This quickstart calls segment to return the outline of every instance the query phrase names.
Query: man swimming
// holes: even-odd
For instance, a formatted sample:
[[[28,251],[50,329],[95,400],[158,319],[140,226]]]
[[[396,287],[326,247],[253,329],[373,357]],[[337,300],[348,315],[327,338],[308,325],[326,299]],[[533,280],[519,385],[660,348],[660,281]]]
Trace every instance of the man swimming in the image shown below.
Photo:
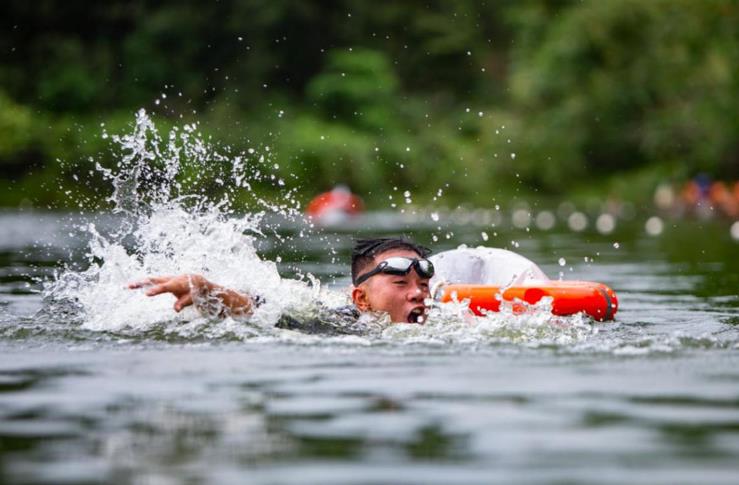
[[[355,312],[385,312],[393,323],[422,323],[427,312],[426,300],[430,298],[429,281],[434,274],[434,265],[426,258],[430,253],[429,249],[402,238],[358,239],[352,251],[351,271],[353,284],[351,294]],[[259,295],[250,295],[220,286],[197,274],[152,277],[128,285],[132,289],[148,287],[145,294],[151,296],[167,293],[174,295],[177,299],[174,305],[176,313],[193,304],[204,314],[226,316],[249,316],[261,302]]]

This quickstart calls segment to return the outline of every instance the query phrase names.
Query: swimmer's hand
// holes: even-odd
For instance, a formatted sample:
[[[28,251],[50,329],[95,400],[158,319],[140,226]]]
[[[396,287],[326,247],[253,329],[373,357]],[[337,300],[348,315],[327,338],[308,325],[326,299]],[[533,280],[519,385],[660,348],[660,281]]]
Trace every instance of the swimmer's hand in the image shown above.
[[[221,286],[211,282],[201,275],[195,274],[185,274],[172,276],[155,276],[128,284],[129,289],[147,288],[145,294],[150,297],[169,292],[177,298],[173,308],[178,313],[184,308],[194,304],[200,312],[209,316],[247,316],[251,314],[254,306],[254,300],[248,295]]]

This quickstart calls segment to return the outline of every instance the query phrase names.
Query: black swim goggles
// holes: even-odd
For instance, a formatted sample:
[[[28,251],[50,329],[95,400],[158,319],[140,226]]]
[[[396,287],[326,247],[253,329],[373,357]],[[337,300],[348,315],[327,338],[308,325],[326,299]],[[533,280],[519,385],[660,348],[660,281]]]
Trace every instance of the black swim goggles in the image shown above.
[[[380,273],[401,276],[408,274],[413,267],[421,278],[431,278],[434,274],[434,266],[428,259],[424,259],[401,257],[390,257],[380,262],[375,268],[364,274],[356,278],[353,285],[358,286],[369,278]]]

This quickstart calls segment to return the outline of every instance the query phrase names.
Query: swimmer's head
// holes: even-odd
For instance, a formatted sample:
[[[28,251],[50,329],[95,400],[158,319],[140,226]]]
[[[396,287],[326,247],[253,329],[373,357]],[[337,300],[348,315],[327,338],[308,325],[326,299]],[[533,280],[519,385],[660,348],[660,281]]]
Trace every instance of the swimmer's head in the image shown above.
[[[425,301],[429,296],[429,280],[433,273],[433,266],[425,259],[430,253],[429,249],[402,238],[379,238],[357,240],[352,255],[352,280],[354,284],[352,298],[359,311],[374,311],[387,312],[393,322],[421,323],[425,317],[426,311]],[[392,268],[400,268],[393,272]]]

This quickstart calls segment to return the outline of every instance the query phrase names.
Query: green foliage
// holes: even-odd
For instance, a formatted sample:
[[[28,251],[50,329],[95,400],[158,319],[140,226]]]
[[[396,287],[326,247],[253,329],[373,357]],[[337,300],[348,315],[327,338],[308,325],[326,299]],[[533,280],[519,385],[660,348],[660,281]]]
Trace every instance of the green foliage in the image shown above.
[[[76,112],[92,108],[102,89],[99,78],[94,66],[90,63],[84,48],[78,40],[73,38],[62,39],[50,39],[47,52],[48,60],[41,66],[37,83],[37,95],[40,102],[51,110],[61,112],[71,111]]]
[[[523,40],[512,52],[512,105],[524,121],[522,137],[529,146],[528,156],[535,160],[526,174],[531,181],[549,187],[559,186],[574,175],[583,178],[628,171],[649,162],[682,162],[696,170],[706,170],[717,175],[737,173],[739,114],[739,80],[735,66],[739,65],[739,6],[734,2],[718,0],[703,2],[657,0],[649,2],[627,0],[618,2],[582,2],[558,11],[553,22],[547,11],[548,2],[534,2],[519,8],[515,13]],[[538,170],[546,164],[559,168],[555,173]],[[539,163],[550,157],[552,164]]]
[[[317,191],[329,188],[333,184],[343,181],[363,192],[383,184],[382,168],[373,154],[372,136],[339,123],[327,122],[309,115],[300,115],[284,130],[278,150],[282,159],[287,162],[281,171],[286,175],[294,174],[299,183],[309,191]]]
[[[34,119],[30,109],[15,102],[0,91],[0,164],[7,164],[21,154],[30,150],[33,142]]]
[[[340,0],[335,2],[272,0],[201,2],[191,1],[132,2],[113,0],[99,3],[10,2],[3,5],[0,18],[9,19],[0,31],[0,49],[6,53],[0,65],[0,204],[15,204],[31,195],[39,200],[62,200],[64,190],[83,174],[90,198],[105,198],[89,173],[94,162],[109,162],[113,156],[100,124],[110,133],[126,132],[138,107],[156,112],[164,131],[176,124],[196,120],[207,133],[233,153],[271,145],[281,179],[300,185],[306,198],[337,183],[348,183],[371,203],[385,205],[396,187],[413,191],[415,201],[429,201],[440,187],[451,200],[481,203],[520,192],[614,194],[635,198],[666,175],[689,177],[702,170],[716,177],[739,177],[739,4],[732,0],[622,0],[479,2],[474,0],[415,2]],[[206,192],[217,191],[218,169],[182,180]],[[275,181],[269,177],[252,189],[264,193],[276,192]]]
[[[369,129],[373,131],[390,130],[396,128],[392,114],[397,93],[398,81],[388,61],[382,53],[365,49],[360,50],[344,51],[335,50],[329,53],[326,70],[313,78],[306,88],[307,101],[315,106],[323,117],[352,126]]]

